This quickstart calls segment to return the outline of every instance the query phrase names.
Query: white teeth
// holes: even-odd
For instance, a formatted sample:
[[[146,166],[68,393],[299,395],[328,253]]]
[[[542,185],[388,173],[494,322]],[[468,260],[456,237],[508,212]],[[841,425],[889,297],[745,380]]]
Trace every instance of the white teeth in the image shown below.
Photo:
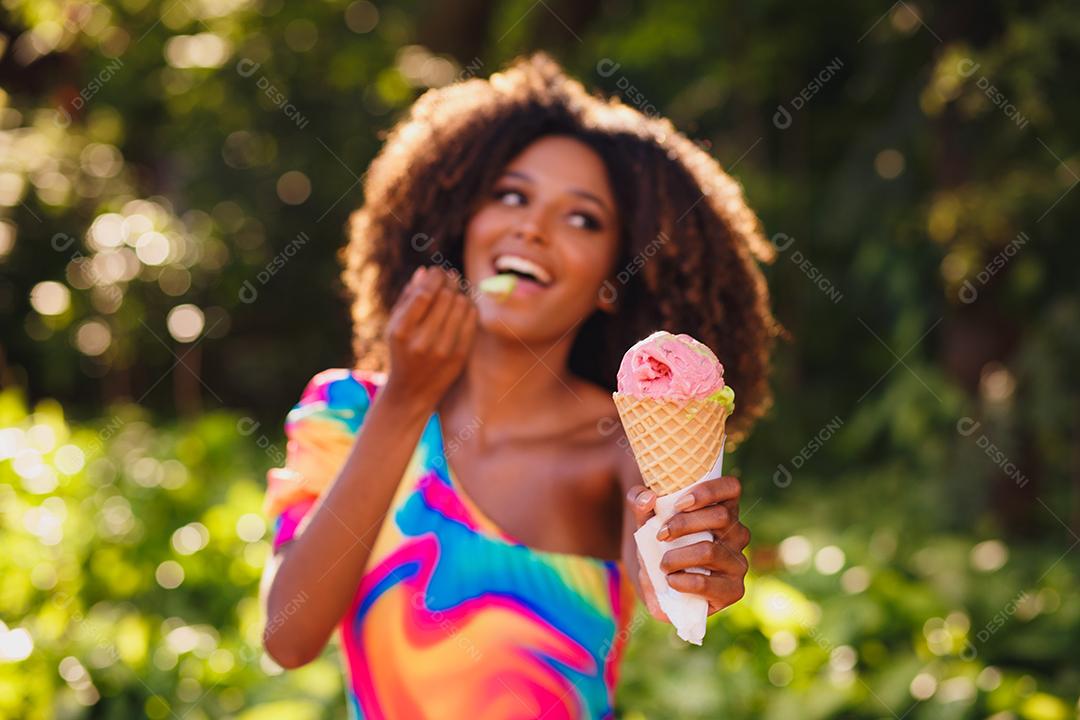
[[[546,285],[550,283],[552,279],[550,274],[542,267],[536,263],[521,256],[510,254],[498,255],[494,262],[494,267],[499,272],[508,271],[512,271],[524,274],[536,279],[541,283]]]

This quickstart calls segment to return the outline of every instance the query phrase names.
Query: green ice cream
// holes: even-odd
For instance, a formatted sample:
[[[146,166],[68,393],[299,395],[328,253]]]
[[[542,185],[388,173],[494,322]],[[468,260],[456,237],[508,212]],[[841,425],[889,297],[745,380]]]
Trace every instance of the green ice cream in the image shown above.
[[[729,416],[734,412],[734,390],[729,386],[725,385],[724,387],[708,396],[706,400],[719,403],[723,405],[727,408],[727,412]]]
[[[478,289],[482,292],[492,295],[498,300],[506,299],[513,290],[516,285],[518,278],[516,275],[509,273],[502,273],[484,279],[478,285]]]

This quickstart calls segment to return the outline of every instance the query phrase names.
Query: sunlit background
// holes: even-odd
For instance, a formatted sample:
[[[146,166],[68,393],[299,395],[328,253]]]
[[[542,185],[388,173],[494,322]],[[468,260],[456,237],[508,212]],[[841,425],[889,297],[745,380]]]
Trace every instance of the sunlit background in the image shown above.
[[[713,619],[703,648],[686,646],[665,625],[638,618],[619,689],[620,718],[801,718],[1063,720],[1080,717],[1080,304],[1078,243],[1080,7],[1070,4],[844,2],[832,4],[565,0],[436,2],[233,0],[3,0],[0,27],[0,716],[16,718],[345,718],[336,648],[305,668],[284,673],[261,651],[257,582],[270,549],[261,504],[265,471],[283,460],[282,419],[314,372],[350,363],[349,324],[335,262],[347,214],[362,201],[362,176],[388,128],[424,89],[494,72],[519,53],[544,47],[590,87],[671,119],[739,179],[779,252],[768,273],[777,314],[791,335],[777,351],[775,408],[726,465],[743,477],[742,521],[753,530],[748,595]]]

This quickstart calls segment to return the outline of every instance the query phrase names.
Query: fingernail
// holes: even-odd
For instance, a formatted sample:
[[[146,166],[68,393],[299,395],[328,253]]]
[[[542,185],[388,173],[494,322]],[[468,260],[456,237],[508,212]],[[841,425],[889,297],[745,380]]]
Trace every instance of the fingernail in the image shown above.
[[[667,540],[670,535],[670,531],[669,527],[665,525],[657,534],[657,540],[662,541]]]
[[[673,507],[677,510],[685,510],[694,505],[694,498],[692,494],[688,494],[681,497]]]
[[[643,507],[647,505],[649,500],[650,490],[642,490],[636,497],[634,501],[638,506]]]

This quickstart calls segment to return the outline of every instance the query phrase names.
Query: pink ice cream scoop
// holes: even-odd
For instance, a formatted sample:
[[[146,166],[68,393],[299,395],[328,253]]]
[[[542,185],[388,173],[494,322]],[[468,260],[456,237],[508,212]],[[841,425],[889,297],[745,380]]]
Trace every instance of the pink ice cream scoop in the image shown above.
[[[618,392],[629,395],[674,400],[714,399],[721,401],[716,394],[725,388],[722,365],[710,349],[687,334],[674,335],[664,331],[658,331],[637,343],[624,354],[617,376]]]

